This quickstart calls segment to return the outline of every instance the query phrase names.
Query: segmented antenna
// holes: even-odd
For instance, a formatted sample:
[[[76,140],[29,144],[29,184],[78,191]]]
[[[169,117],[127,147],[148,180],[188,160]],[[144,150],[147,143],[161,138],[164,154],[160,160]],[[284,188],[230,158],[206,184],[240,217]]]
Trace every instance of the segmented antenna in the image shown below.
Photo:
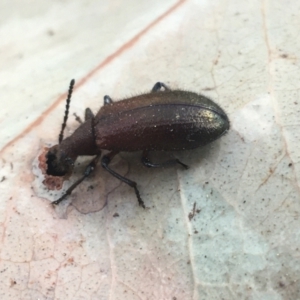
[[[62,125],[61,131],[59,135],[59,140],[58,138],[59,145],[62,142],[63,138],[63,133],[66,126],[67,118],[68,120],[69,106],[73,89],[75,82],[75,81],[73,78],[70,83],[69,89],[68,92],[68,96],[66,102],[66,106],[64,118]]]

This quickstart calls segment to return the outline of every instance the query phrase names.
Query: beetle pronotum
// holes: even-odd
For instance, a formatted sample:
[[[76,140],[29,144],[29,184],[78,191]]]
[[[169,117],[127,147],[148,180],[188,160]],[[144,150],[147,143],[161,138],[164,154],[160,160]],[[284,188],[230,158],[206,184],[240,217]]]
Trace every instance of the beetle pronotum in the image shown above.
[[[90,155],[94,157],[87,166],[82,177],[75,182],[60,198],[51,203],[58,204],[64,199],[87,177],[93,172],[100,157],[102,167],[115,177],[132,187],[135,192],[139,205],[145,208],[144,202],[141,198],[136,182],[122,176],[110,168],[109,164],[115,155],[120,152],[143,151],[142,162],[146,167],[161,167],[173,164],[179,164],[185,168],[188,166],[177,159],[169,160],[160,164],[152,163],[149,158],[149,151],[166,151],[192,149],[205,145],[217,139],[226,133],[229,129],[230,124],[227,116],[223,109],[213,101],[202,95],[193,92],[169,89],[164,83],[157,82],[150,92],[115,102],[108,96],[104,96],[104,104],[95,116],[88,107],[85,112],[85,120],[70,137],[63,139],[63,134],[68,117],[70,99],[75,82],[73,79],[70,84],[63,124],[59,136],[59,143],[50,148],[46,155],[47,163],[47,174],[54,176],[64,176],[72,172],[77,157],[83,155]],[[101,153],[103,149],[111,151],[101,158]]]

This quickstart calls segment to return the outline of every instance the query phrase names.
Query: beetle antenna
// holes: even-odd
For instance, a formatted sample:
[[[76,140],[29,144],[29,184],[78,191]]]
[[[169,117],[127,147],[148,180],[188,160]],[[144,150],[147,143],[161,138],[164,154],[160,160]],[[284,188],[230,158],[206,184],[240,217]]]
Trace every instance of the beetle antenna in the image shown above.
[[[74,85],[76,80],[72,79],[69,86],[68,95],[66,102],[66,106],[64,118],[62,125],[61,131],[59,135],[59,145],[62,142],[63,138],[63,133],[66,126],[66,124],[68,117],[70,103]]]

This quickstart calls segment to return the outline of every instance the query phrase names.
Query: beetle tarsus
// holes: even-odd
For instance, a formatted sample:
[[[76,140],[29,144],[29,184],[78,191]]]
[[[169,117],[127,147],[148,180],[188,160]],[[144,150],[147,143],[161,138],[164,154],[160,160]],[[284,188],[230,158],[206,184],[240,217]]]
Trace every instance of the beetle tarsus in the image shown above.
[[[187,165],[183,163],[179,160],[177,159],[175,159],[175,162],[179,164],[185,168],[186,169],[190,168],[187,166],[189,165]]]
[[[152,168],[157,168],[164,167],[172,165],[179,164],[185,168],[186,169],[188,169],[188,166],[180,161],[181,160],[176,159],[172,159],[161,163],[155,163],[151,162],[148,156],[148,152],[146,151],[144,151],[143,154],[141,161],[142,161],[143,165],[149,168],[154,167]]]
[[[91,109],[90,108],[86,108],[85,111],[85,121],[89,120],[94,118],[94,115]]]
[[[55,206],[62,202],[62,201],[70,194],[66,193],[64,195],[57,200],[52,202],[50,203]]]
[[[134,188],[136,195],[138,199],[139,206],[143,207],[145,209],[146,208],[143,200],[141,199],[140,194],[136,186],[134,186]]]
[[[166,90],[170,90],[170,88],[168,86],[161,82],[157,82],[153,87],[151,91],[152,92],[157,92],[161,90],[162,88],[162,87]]]

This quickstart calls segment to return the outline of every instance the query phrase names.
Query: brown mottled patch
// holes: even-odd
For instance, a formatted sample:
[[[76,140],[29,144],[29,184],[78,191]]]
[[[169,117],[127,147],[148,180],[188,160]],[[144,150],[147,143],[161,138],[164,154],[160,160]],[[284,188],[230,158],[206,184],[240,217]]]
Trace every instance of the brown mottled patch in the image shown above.
[[[10,287],[12,287],[18,283],[13,279],[10,279]]]
[[[39,167],[43,174],[45,178],[43,181],[43,184],[50,190],[59,190],[62,188],[63,184],[64,181],[68,179],[70,175],[62,176],[56,176],[48,175],[46,169],[47,171],[47,162],[46,155],[49,149],[48,147],[44,147],[44,148],[41,154],[38,158],[39,163]]]

